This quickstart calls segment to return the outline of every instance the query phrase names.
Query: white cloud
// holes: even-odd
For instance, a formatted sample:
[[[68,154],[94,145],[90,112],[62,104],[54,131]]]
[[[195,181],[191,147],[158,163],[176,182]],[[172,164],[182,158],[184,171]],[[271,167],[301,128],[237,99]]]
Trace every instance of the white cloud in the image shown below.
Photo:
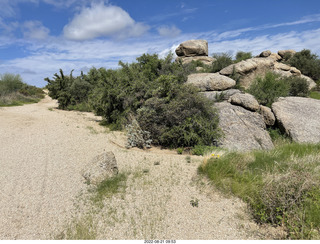
[[[49,35],[50,30],[44,26],[43,25],[40,21],[27,21],[22,24],[22,31],[25,38],[34,39],[46,39]]]
[[[86,40],[93,39],[97,37],[110,36],[119,38],[134,37],[140,36],[146,32],[150,28],[142,23],[137,23],[132,19],[128,13],[119,7],[110,5],[106,6],[102,3],[99,4],[93,4],[91,7],[83,8],[81,12],[75,16],[71,22],[64,27],[64,36],[69,39],[74,40]]]
[[[158,32],[161,36],[168,37],[175,37],[179,35],[180,35],[181,32],[182,31],[175,26],[173,25],[171,26],[162,26],[158,28],[157,27]]]

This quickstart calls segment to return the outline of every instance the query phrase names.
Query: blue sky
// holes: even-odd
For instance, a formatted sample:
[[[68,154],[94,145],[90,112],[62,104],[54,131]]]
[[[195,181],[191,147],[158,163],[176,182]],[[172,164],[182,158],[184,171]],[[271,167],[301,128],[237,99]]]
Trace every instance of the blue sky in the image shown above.
[[[75,69],[74,74],[78,75],[82,71],[86,72],[92,67],[117,68],[119,59],[125,62],[131,62],[144,53],[157,53],[162,56],[175,49],[181,42],[192,39],[206,39],[209,44],[209,54],[223,52],[234,54],[238,51],[251,51],[254,56],[265,50],[276,52],[283,49],[294,49],[299,51],[305,48],[320,56],[320,0],[163,0],[159,1],[149,0],[0,0],[0,75],[6,72],[20,74],[26,83],[41,87],[46,85],[44,78],[51,77],[62,68],[66,74]]]

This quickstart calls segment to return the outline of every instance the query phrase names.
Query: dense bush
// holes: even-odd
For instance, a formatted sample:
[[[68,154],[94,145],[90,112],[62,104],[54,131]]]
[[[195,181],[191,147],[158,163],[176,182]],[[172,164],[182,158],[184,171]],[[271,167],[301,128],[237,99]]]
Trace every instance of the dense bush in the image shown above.
[[[26,84],[23,83],[22,80],[21,76],[17,74],[6,73],[0,76],[0,91],[2,95],[7,94],[18,91],[18,90],[23,88]]]
[[[281,97],[288,96],[290,88],[289,84],[282,79],[280,79],[280,76],[271,72],[269,72],[263,77],[257,77],[248,90],[248,92],[255,96],[259,103],[266,106],[271,107],[272,103],[274,102],[276,98]]]
[[[80,110],[85,110],[90,111],[91,109],[88,103],[88,97],[94,86],[97,80],[95,76],[97,75],[96,69],[92,69],[86,76],[82,72],[80,76],[76,77],[73,76],[73,70],[67,77],[60,68],[60,74],[54,74],[54,79],[44,78],[48,83],[46,87],[49,91],[49,95],[54,99],[57,99],[59,103],[59,108],[64,109],[72,109],[77,108],[75,109],[83,108]]]
[[[249,52],[238,51],[236,54],[236,60],[234,62],[236,63],[241,61],[244,60],[252,58],[252,54],[253,53]]]
[[[214,73],[219,71],[224,68],[232,64],[233,64],[234,60],[233,62],[232,56],[227,53],[215,53],[211,56],[217,60],[213,62],[209,72],[210,72]]]
[[[295,67],[300,70],[303,74],[310,77],[314,80],[316,81],[320,80],[320,60],[316,54],[312,54],[310,50],[305,49],[301,51],[296,53],[292,56],[291,57],[287,57],[285,62]]]
[[[83,74],[79,77],[67,76],[60,70],[60,75],[55,74],[53,81],[47,78],[48,83],[49,95],[58,100],[60,109],[69,109],[85,102],[94,110],[96,114],[102,116],[107,124],[113,129],[122,129],[128,124],[132,124],[133,117],[144,131],[148,131],[153,144],[169,147],[186,146],[193,146],[197,144],[203,144],[210,145],[216,142],[220,134],[218,128],[218,117],[216,112],[212,107],[212,103],[198,93],[197,89],[184,84],[189,74],[195,71],[196,65],[192,64],[184,65],[180,62],[173,62],[172,53],[162,60],[155,54],[144,54],[136,59],[138,61],[130,64],[119,61],[120,68],[115,70],[102,68],[98,69],[92,68],[87,75]],[[140,147],[145,147],[140,142]],[[131,140],[136,141],[137,137]]]
[[[279,97],[294,96],[304,96],[304,97],[309,95],[308,84],[306,80],[302,78],[293,76],[289,77],[281,77],[281,76],[271,72],[269,72],[263,77],[257,77],[248,90],[248,92],[255,96],[259,103],[266,106],[271,107],[272,103]]]
[[[44,97],[44,93],[42,89],[34,86],[28,85],[22,81],[21,75],[7,73],[0,76],[0,106],[13,106],[22,105],[26,103],[32,103],[37,102]]]
[[[137,118],[141,126],[151,133],[153,143],[156,144],[170,147],[189,146],[193,146],[198,144],[205,145],[214,144],[219,137],[218,122],[218,117],[210,101],[200,95],[194,87],[188,85],[180,84],[176,81],[174,76],[161,76],[157,81],[163,84],[164,89],[159,89],[154,92],[152,97],[148,99],[142,107],[137,110]]]

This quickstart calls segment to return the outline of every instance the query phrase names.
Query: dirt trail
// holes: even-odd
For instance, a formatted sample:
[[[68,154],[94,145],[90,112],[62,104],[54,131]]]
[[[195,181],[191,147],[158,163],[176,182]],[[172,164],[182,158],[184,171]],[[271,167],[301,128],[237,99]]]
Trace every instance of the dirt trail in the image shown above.
[[[120,172],[130,173],[125,193],[107,200],[104,209],[92,219],[96,226],[96,239],[259,239],[263,238],[262,232],[248,217],[245,204],[237,199],[223,197],[204,182],[199,182],[195,174],[202,157],[192,157],[191,163],[186,162],[185,156],[177,155],[172,152],[155,149],[148,152],[135,149],[127,150],[120,146],[125,144],[125,137],[120,133],[108,133],[96,121],[100,118],[87,113],[64,111],[53,109],[57,106],[56,102],[47,97],[39,103],[17,107],[0,108],[0,239],[53,239],[55,234],[62,231],[75,216],[74,204],[79,192],[87,190],[80,173],[83,167],[94,157],[106,150],[115,152]],[[190,199],[199,199],[199,207],[191,207]],[[82,214],[78,211],[78,217]]]

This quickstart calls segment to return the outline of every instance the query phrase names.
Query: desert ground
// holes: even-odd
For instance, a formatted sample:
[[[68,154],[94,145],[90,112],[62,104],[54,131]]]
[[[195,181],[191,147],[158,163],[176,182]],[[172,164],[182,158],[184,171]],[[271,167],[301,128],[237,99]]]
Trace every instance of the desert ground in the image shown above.
[[[97,122],[102,119],[90,113],[57,110],[57,102],[47,96],[41,102],[17,107],[0,108],[0,239],[78,239],[85,238],[73,229],[82,229],[95,239],[172,239],[176,240],[251,239],[268,239],[277,238],[279,230],[255,224],[248,212],[246,204],[231,196],[225,196],[218,191],[203,178],[198,176],[197,169],[203,160],[203,156],[192,156],[186,161],[186,155],[179,155],[174,151],[153,148],[149,150],[125,149],[126,137],[124,132],[111,132]],[[119,172],[127,175],[124,189],[111,197],[104,199],[101,205],[92,204],[88,199],[90,186],[86,185],[80,171],[94,158],[105,151],[112,151],[116,156]],[[198,206],[192,206],[189,202],[193,199],[198,201]]]

